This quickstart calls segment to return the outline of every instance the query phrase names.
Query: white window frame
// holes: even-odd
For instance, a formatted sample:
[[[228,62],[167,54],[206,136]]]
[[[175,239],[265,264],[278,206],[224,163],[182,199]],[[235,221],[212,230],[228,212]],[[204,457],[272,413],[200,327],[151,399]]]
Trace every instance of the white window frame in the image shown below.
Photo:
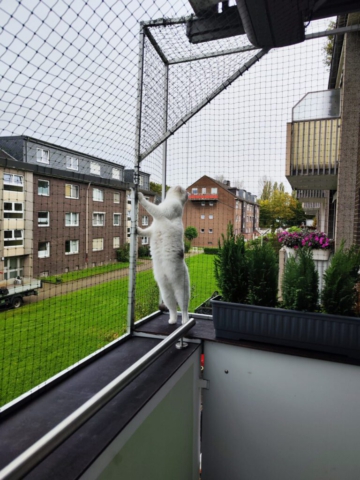
[[[140,173],[139,178],[139,186],[142,187],[144,186],[144,178]]]
[[[127,238],[130,238],[131,234],[131,229],[129,226],[127,229]]]
[[[93,212],[92,219],[92,226],[97,227],[101,227],[105,226],[105,212]],[[102,223],[98,221],[101,219],[103,220]]]
[[[201,230],[200,228],[200,233],[205,233],[205,229],[203,227]]]
[[[41,179],[38,179],[38,195],[41,196],[50,196],[50,181]],[[48,193],[39,193],[39,182],[42,182],[47,183],[48,187]]]
[[[22,247],[24,243],[24,231],[20,229],[15,229],[13,230],[4,230],[4,247],[7,248],[11,248]],[[12,242],[15,241],[21,241],[21,243],[17,245],[6,245],[6,242]],[[9,237],[5,237],[5,232],[11,232],[11,236]],[[15,236],[15,232],[20,232],[20,236]]]
[[[39,211],[38,214],[38,227],[49,227],[50,225],[50,212],[48,211]],[[47,215],[47,222],[46,224],[44,223],[41,224],[39,221],[39,214],[42,213],[46,213]]]
[[[112,170],[112,178],[118,180],[122,181],[121,169],[113,167]]]
[[[4,201],[4,218],[9,219],[23,219],[24,214],[23,203],[21,202]],[[21,205],[21,210],[15,210],[15,205]],[[10,210],[6,208],[6,204],[10,204],[11,205],[11,209]],[[21,215],[19,216],[5,216],[6,214],[9,215]]]
[[[44,242],[38,242],[38,258],[49,258],[50,256],[50,242],[46,241]],[[46,245],[46,249],[44,250],[39,250],[39,248],[40,244],[44,244]]]
[[[143,237],[142,238],[142,245],[148,245],[149,243],[149,237],[145,236]]]
[[[92,251],[103,251],[104,249],[104,238],[93,238],[92,243]],[[94,248],[94,242],[98,242],[101,241],[100,244],[101,244],[101,248]]]
[[[192,188],[192,195],[197,195],[198,193],[198,188],[194,188],[196,187]]]
[[[79,240],[66,240],[65,243],[65,255],[71,255],[78,254],[79,252]],[[69,242],[70,251],[68,252],[66,252],[66,243]]]
[[[79,159],[76,157],[70,156],[66,156],[66,168],[70,170],[78,171],[79,169]]]
[[[121,213],[113,213],[113,226],[121,226]],[[118,217],[119,220],[117,224],[115,221],[115,216],[119,216]]]
[[[65,226],[68,227],[75,227],[79,226],[79,213],[75,212],[66,212],[65,215]],[[70,221],[68,224],[67,221],[67,215],[70,215]]]
[[[113,203],[118,204],[120,204],[120,192],[115,192],[114,194],[113,201],[114,199]]]
[[[205,218],[205,214],[201,214],[201,219],[204,220]]]
[[[100,163],[92,161],[91,160],[90,167],[90,174],[96,175],[100,176],[101,174],[101,167]]]
[[[209,206],[213,206],[214,205],[213,202],[209,202]]]
[[[217,194],[218,192],[218,191],[217,187],[212,187],[211,190],[211,194]]]
[[[93,188],[93,201],[102,202],[104,201],[104,191],[100,189],[96,188]],[[97,198],[98,197],[100,198]]]
[[[143,215],[142,218],[142,226],[148,226],[149,224],[149,217],[147,215]]]
[[[206,187],[202,187],[202,194],[206,194]]]
[[[209,216],[209,220],[213,220],[214,217],[213,214],[210,214]]]
[[[6,172],[4,172],[3,177],[4,190],[8,189],[4,186],[6,185],[21,189],[16,191],[23,191],[24,187],[24,177],[21,175],[14,174]],[[10,177],[7,181],[6,177]],[[15,179],[19,179],[19,181],[15,181]]]
[[[79,199],[80,188],[78,185],[70,184],[65,184],[65,198],[75,199]],[[67,187],[70,187],[70,195],[67,195]]]
[[[117,237],[113,237],[113,246],[114,250],[116,248],[120,248],[120,238],[119,236]]]
[[[213,234],[213,229],[209,229],[209,234]]]
[[[49,164],[50,164],[50,151],[46,149],[40,148],[36,148],[36,160],[38,163]]]

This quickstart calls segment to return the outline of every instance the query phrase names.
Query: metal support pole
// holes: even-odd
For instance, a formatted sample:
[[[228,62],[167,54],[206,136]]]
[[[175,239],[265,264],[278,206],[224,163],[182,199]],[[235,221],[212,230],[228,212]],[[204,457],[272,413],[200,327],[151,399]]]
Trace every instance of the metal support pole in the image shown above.
[[[164,76],[164,135],[167,131],[168,127],[168,111],[169,77],[169,65],[165,65],[164,68],[165,73]],[[167,169],[167,140],[165,140],[163,144],[162,168],[162,200],[164,200],[166,196]]]
[[[138,82],[137,112],[136,121],[135,153],[134,166],[134,178],[133,180],[134,186],[131,190],[131,223],[130,236],[129,269],[128,301],[127,328],[128,333],[133,331],[135,322],[135,304],[136,282],[136,268],[137,246],[137,228],[138,206],[138,194],[137,196],[139,181],[141,137],[142,106],[143,88],[144,62],[144,49],[145,41],[144,26],[142,22],[140,25],[139,46]]]

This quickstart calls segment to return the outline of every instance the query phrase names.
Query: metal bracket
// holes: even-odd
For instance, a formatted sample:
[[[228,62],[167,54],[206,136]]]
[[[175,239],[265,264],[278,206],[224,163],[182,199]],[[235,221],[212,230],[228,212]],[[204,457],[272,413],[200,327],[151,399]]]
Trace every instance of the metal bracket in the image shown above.
[[[199,381],[199,388],[209,390],[210,386],[210,384],[209,380],[204,379],[200,378]]]

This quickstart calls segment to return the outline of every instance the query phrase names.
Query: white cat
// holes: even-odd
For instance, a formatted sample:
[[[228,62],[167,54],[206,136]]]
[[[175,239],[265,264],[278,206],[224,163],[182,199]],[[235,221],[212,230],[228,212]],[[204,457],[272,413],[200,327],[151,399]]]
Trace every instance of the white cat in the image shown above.
[[[170,313],[169,323],[174,325],[177,321],[177,305],[179,305],[182,315],[182,324],[186,323],[189,319],[188,312],[188,308],[190,293],[190,285],[188,269],[184,259],[184,246],[183,237],[184,233],[182,221],[183,209],[188,197],[187,191],[180,186],[169,188],[166,198],[161,204],[156,205],[146,200],[141,192],[138,193],[139,202],[153,218],[152,224],[147,229],[137,228],[139,235],[150,237],[150,244],[154,276],[158,284],[162,298]]]

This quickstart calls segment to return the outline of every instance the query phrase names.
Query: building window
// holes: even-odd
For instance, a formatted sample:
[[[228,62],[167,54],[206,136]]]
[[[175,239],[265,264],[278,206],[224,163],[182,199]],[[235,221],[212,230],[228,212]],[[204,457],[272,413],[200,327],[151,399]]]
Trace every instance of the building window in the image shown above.
[[[209,240],[208,245],[212,245],[214,243],[210,241]]]
[[[193,195],[197,195],[198,193],[198,189],[196,188],[192,188],[192,193]]]
[[[213,215],[211,213],[209,216],[210,221],[211,220],[213,219]]]
[[[23,277],[24,257],[9,257],[4,259],[4,280],[14,279],[18,276]]]
[[[65,196],[66,198],[79,199],[79,186],[71,184],[66,184],[65,187]]]
[[[211,202],[209,202],[209,206],[213,206],[214,204]]]
[[[65,254],[67,255],[74,254],[78,254],[79,252],[79,240],[69,240],[65,241]]]
[[[39,242],[38,245],[38,258],[45,258],[50,257],[50,242]]]
[[[79,213],[75,213],[69,212],[70,213],[65,213],[65,226],[79,226]]]
[[[66,168],[71,170],[78,171],[79,167],[79,162],[78,158],[70,156],[66,156]]]
[[[216,187],[212,187],[214,188],[211,188],[211,194],[217,194],[218,193],[218,189]]]
[[[23,176],[13,174],[5,173],[4,172],[3,180],[4,186],[4,190],[23,192],[24,183],[23,178]]]
[[[212,234],[213,233],[213,229],[209,229],[209,234]]]
[[[142,226],[148,226],[149,222],[148,216],[144,215],[146,216],[142,216]]]
[[[50,154],[49,150],[48,150],[37,148],[36,151],[36,159],[38,163],[50,164]]]
[[[121,170],[117,168],[112,168],[112,178],[118,180],[122,180],[121,175]]]
[[[203,187],[202,190],[202,194],[206,194],[206,187]]]
[[[100,175],[101,173],[100,164],[96,162],[91,161],[90,166],[90,173],[96,175]]]
[[[119,192],[115,192],[114,195],[114,203],[119,204],[120,202],[120,194]]]
[[[113,226],[120,226],[121,224],[121,214],[119,213],[114,213],[113,216]]]
[[[50,194],[50,186],[49,181],[43,180],[38,180],[38,195],[47,196],[51,195]]]
[[[132,229],[128,228],[127,229],[127,236],[129,239],[131,235],[130,230]]]
[[[50,215],[48,211],[41,211],[43,212],[38,212],[38,226],[41,227],[48,227],[50,223]]]
[[[104,194],[102,190],[95,188],[93,190],[93,201],[98,201],[103,202],[104,200]]]
[[[23,246],[23,230],[5,230],[4,233],[4,247],[12,247]]]
[[[201,219],[205,219],[205,215],[203,213],[201,216]]]
[[[148,245],[149,243],[149,237],[145,237],[147,236],[143,237],[142,238],[142,245]]]
[[[203,206],[205,206],[205,202],[201,202],[201,206],[205,207]]]
[[[4,202],[4,218],[21,219],[23,218],[23,205],[22,203],[12,202]]]
[[[205,229],[201,228],[203,229],[200,229],[200,233],[205,233]]]
[[[104,226],[105,224],[105,213],[104,213],[97,212],[93,213],[93,218],[92,225],[95,226]]]
[[[119,248],[120,246],[120,237],[113,237],[113,248]]]
[[[141,174],[139,177],[139,186],[142,187],[144,186],[144,178]]]
[[[95,251],[100,251],[104,249],[104,239],[102,238],[94,238],[92,242],[92,250]]]

